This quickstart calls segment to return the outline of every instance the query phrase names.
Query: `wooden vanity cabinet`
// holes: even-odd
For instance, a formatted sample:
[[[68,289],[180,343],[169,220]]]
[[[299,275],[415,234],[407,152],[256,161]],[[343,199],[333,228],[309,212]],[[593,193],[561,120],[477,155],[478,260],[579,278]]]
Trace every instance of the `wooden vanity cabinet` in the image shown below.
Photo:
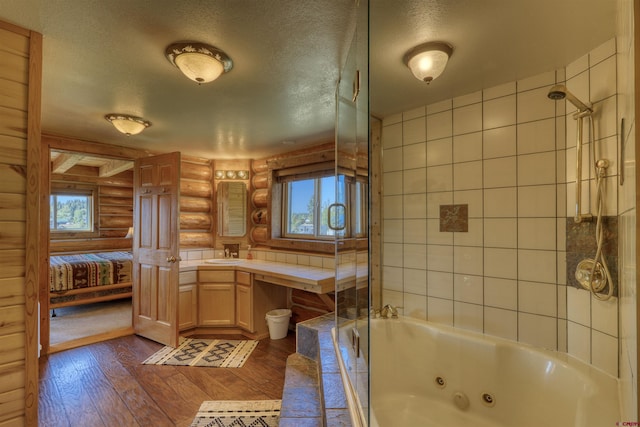
[[[179,298],[178,321],[180,331],[196,327],[197,325],[197,303],[198,299],[197,290],[197,271],[186,271],[179,274]]]
[[[252,275],[246,272],[236,271],[236,325],[250,332],[253,332],[253,298]]]
[[[268,311],[287,307],[287,288],[255,280],[254,275],[246,272],[238,271],[236,274],[236,325],[262,339],[269,335],[267,323],[265,318]]]
[[[198,273],[198,326],[235,326],[235,271],[231,270],[200,270]]]
[[[178,322],[180,331],[197,328],[216,327],[236,328],[239,332],[246,331],[248,336],[257,339],[261,339],[269,336],[268,326],[265,318],[268,311],[287,307],[288,299],[287,288],[255,279],[255,275],[246,271],[223,270],[210,270],[186,271],[180,273]]]

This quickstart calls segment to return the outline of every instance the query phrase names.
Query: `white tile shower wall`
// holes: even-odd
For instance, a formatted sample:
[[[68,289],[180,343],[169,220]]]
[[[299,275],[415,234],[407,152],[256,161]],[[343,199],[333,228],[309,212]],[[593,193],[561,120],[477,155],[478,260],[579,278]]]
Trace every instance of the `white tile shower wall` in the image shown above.
[[[619,137],[623,147],[624,183],[619,189],[618,205],[620,278],[619,325],[620,348],[619,365],[620,386],[622,405],[622,419],[638,420],[637,393],[638,365],[636,315],[637,311],[636,300],[637,285],[636,280],[636,234],[636,182],[635,121],[634,94],[635,90],[634,77],[635,73],[634,42],[634,5],[632,0],[618,0],[617,57],[618,107],[618,124],[624,118],[625,126]]]
[[[592,298],[588,292],[566,286],[566,259],[565,217],[575,196],[574,147],[575,130],[570,108],[546,98],[550,86],[564,81],[578,97],[593,103],[598,122],[596,138],[607,143],[601,154],[617,158],[615,43],[613,39],[568,65],[566,70],[552,71],[389,117],[383,121],[384,235],[383,267],[384,271],[383,302],[403,306],[406,315],[491,334],[554,350],[565,351],[614,375],[618,374],[617,300],[605,303]],[[465,233],[441,232],[439,228],[440,205],[469,204],[469,231]],[[616,167],[609,169],[608,214],[617,214]],[[584,161],[585,195],[593,176],[588,159]]]

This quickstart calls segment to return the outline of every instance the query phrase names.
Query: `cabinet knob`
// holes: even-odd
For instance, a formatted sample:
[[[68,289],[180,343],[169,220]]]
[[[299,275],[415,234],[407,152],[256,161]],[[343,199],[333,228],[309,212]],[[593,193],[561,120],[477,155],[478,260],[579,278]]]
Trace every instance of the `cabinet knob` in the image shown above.
[[[172,256],[167,257],[166,261],[170,263],[174,263],[178,260],[177,259],[176,257],[172,255]]]

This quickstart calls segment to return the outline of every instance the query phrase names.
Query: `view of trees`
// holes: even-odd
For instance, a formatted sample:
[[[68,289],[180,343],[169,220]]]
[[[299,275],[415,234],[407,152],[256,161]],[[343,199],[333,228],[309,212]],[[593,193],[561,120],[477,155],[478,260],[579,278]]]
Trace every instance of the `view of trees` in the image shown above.
[[[50,223],[51,229],[64,230],[86,230],[90,229],[90,198],[87,196],[72,196],[52,195],[50,202]]]
[[[328,216],[329,206],[335,201],[335,178],[332,176],[320,178],[296,181],[290,183],[289,190],[289,232],[293,234],[300,234],[322,236],[329,236],[335,234],[328,226]],[[338,213],[339,219],[333,221],[339,224],[344,223],[344,211]],[[341,191],[341,197],[344,198],[344,183],[342,179],[339,188]],[[315,226],[316,214],[319,221],[319,230],[315,231]]]

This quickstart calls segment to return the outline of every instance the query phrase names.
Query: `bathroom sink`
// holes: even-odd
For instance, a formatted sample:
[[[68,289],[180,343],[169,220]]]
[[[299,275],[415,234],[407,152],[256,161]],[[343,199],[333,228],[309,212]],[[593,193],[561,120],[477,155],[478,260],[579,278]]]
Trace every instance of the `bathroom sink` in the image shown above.
[[[204,261],[209,264],[220,265],[235,265],[237,264],[242,260],[238,259],[211,259]]]

